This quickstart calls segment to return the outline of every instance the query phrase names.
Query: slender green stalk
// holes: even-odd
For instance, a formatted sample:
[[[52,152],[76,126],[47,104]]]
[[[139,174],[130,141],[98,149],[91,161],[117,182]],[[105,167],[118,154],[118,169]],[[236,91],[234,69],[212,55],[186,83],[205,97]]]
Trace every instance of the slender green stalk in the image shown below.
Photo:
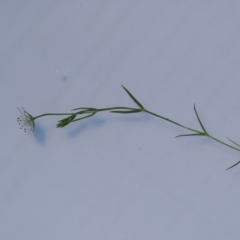
[[[34,120],[41,117],[48,116],[52,116],[56,115],[54,116],[67,115],[72,115],[72,113],[48,113],[40,115],[39,115],[35,117],[33,117],[33,121]]]
[[[214,141],[218,141],[217,142],[224,145],[237,151],[240,151],[240,149],[232,146],[233,145],[230,145],[212,136],[208,134],[208,136],[206,136],[214,140]]]
[[[199,133],[197,134],[198,136],[201,132],[197,130],[187,127],[172,120],[161,116],[157,114],[144,109],[144,113],[145,112],[149,114],[162,119],[176,125],[180,127],[191,131],[194,132]]]
[[[197,112],[195,104],[194,105],[194,110],[197,119],[202,130],[198,130],[188,127],[170,119],[162,116],[146,109],[143,106],[132,94],[132,93],[123,86],[122,86],[131,99],[136,103],[139,108],[121,107],[122,106],[103,108],[96,109],[98,108],[82,107],[73,109],[71,113],[48,113],[40,115],[34,117],[27,112],[23,108],[20,111],[22,119],[18,118],[18,122],[22,120],[25,125],[30,125],[30,127],[33,134],[35,123],[34,125],[34,121],[38,118],[46,116],[61,116],[65,115],[69,116],[58,121],[57,127],[61,128],[73,122],[85,119],[93,116],[99,112],[108,112],[118,114],[127,114],[140,113],[144,112],[148,114],[166,121],[171,123],[177,126],[185,129],[193,133],[188,134],[184,134],[176,136],[177,137],[202,136],[207,137],[225,146],[240,152],[240,145],[230,139],[228,140],[238,147],[233,146],[218,139],[209,134],[201,121],[199,116]],[[240,161],[230,167],[225,170],[227,170],[234,167],[240,163]],[[76,118],[79,114],[82,117]],[[26,131],[26,128],[23,129]]]
[[[147,110],[145,110],[143,111],[152,115],[165,120],[180,127],[188,130],[194,132],[198,133],[196,134],[179,135],[176,137],[185,136],[203,136],[208,137],[215,141],[217,141],[217,142],[226,146],[235,150],[240,151],[240,149],[226,143],[210,135],[209,133],[205,132],[204,133],[200,131],[190,128],[178,123],[167,118],[165,118],[159,115],[154,113]]]

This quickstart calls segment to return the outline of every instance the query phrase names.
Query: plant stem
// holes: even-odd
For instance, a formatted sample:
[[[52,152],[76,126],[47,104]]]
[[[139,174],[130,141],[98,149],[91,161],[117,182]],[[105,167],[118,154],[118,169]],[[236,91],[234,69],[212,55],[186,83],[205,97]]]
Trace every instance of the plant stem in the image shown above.
[[[144,108],[144,112],[148,113],[154,116],[162,119],[172,123],[173,124],[174,124],[185,129],[192,131],[192,132],[201,133],[200,131],[187,127],[174,121],[172,121],[172,120],[161,116],[155,113],[149,111],[145,109]]]
[[[226,143],[212,136],[206,132],[203,132],[205,133],[199,131],[185,126],[169,119],[161,116],[155,113],[149,111],[145,109],[144,108],[144,112],[145,112],[157,117],[172,123],[182,128],[189,130],[193,132],[195,132],[199,133],[199,135],[211,138],[212,140],[216,141],[221,144],[238,151],[240,151],[240,149]]]
[[[96,109],[92,108],[81,108],[86,110],[77,112],[77,114],[83,114],[92,113],[88,116],[73,120],[72,122],[73,122],[87,118],[93,116],[95,113],[100,112],[106,111],[123,110],[129,110],[131,114],[132,113],[134,113],[130,111],[134,111],[136,113],[145,112],[149,114],[158,118],[160,118],[171,123],[187,130],[197,133],[196,135],[198,135],[208,137],[217,142],[228,147],[233,149],[237,151],[240,151],[240,149],[226,143],[214,137],[207,133],[199,131],[200,130],[193,129],[183,125],[168,118],[166,118],[155,113],[145,109],[146,108],[141,109],[137,108],[121,107],[117,106],[119,107],[112,107]],[[48,113],[40,115],[33,117],[33,121],[34,120],[41,117],[48,116],[59,116],[68,115],[70,116],[75,113]],[[121,113],[125,113],[127,112],[123,112]],[[119,113],[121,112],[116,112]]]
[[[194,106],[194,110],[198,121],[202,129],[202,131],[197,130],[183,125],[170,119],[157,114],[146,109],[143,106],[124,86],[122,86],[123,88],[134,102],[139,106],[139,108],[119,107],[120,106],[115,107],[101,108],[100,109],[94,108],[84,108],[84,107],[73,109],[73,111],[79,110],[81,111],[69,113],[48,113],[44,114],[34,117],[32,117],[33,121],[38,118],[46,116],[53,116],[70,115],[67,118],[60,120],[58,124],[57,123],[57,127],[63,127],[67,125],[72,122],[78,121],[83,119],[91,117],[97,113],[100,112],[108,111],[111,113],[127,114],[138,113],[144,112],[158,118],[162,119],[180,127],[192,132],[194,132],[193,134],[189,134],[179,135],[176,137],[189,136],[203,136],[208,137],[217,142],[228,147],[237,151],[240,151],[240,148],[235,147],[220,140],[214,137],[207,132],[200,119],[197,112],[195,105]],[[85,116],[75,119],[76,115],[84,115],[87,114],[89,115]],[[239,162],[227,169],[229,169],[237,165],[240,161]],[[239,145],[231,140],[230,141],[232,142],[237,145]]]
[[[71,115],[74,113],[45,113],[47,114],[38,115],[40,116],[33,117],[33,121],[34,120],[41,117],[46,116],[52,116],[56,115],[54,116],[60,115],[58,116],[63,115]]]
[[[230,145],[212,136],[208,134],[209,135],[205,135],[208,137],[214,140],[215,141],[216,141],[221,144],[226,146],[235,150],[240,151],[240,149]]]

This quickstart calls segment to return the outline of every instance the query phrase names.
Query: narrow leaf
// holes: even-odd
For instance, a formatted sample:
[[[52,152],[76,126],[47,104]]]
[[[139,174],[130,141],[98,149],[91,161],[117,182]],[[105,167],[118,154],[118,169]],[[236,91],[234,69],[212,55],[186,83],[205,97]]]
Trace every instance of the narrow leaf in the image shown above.
[[[82,109],[85,110],[97,110],[94,108],[80,107],[82,108],[76,108],[71,110],[73,111]]]
[[[133,95],[122,85],[123,88],[128,94],[135,103],[142,109],[144,109],[143,105],[139,103]]]
[[[205,135],[200,133],[198,134],[185,134],[176,136],[175,138],[179,137],[190,136],[203,136]]]
[[[77,114],[72,114],[72,115],[64,119],[58,121],[57,127],[60,127],[61,128],[67,125],[73,121],[75,119],[76,115]]]
[[[234,167],[240,163],[240,161],[239,161],[230,167],[225,170],[228,170]]]
[[[132,110],[128,111],[109,111],[112,113],[120,113],[125,114],[134,113],[138,113],[142,111],[143,110],[135,109],[137,110],[134,110],[130,111]]]
[[[195,112],[199,123],[204,132],[207,133],[207,132],[204,127],[199,117],[196,109],[195,104],[194,105],[194,110]]]
[[[73,122],[81,120],[87,118],[91,117],[96,114],[95,113],[95,112],[87,116],[76,119],[71,122]]]

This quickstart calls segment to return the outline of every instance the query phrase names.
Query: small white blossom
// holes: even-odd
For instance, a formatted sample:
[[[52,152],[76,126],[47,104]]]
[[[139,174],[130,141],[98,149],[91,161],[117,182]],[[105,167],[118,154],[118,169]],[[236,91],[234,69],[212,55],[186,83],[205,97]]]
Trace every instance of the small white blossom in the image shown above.
[[[18,109],[20,113],[20,117],[17,118],[17,121],[20,127],[20,129],[23,129],[25,133],[28,130],[30,133],[34,135],[34,131],[35,127],[34,118],[22,107],[22,110],[18,108]]]

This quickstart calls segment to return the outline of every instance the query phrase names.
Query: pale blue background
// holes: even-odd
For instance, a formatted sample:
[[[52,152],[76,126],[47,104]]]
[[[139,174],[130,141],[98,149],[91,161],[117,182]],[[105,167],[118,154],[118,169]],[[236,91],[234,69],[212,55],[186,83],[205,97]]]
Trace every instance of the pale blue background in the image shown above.
[[[195,1],[123,0],[119,1],[99,0],[60,1],[48,0],[25,1],[3,0],[0,4],[0,93],[1,125],[0,144],[0,239],[7,240],[62,240],[71,239],[134,240],[151,240],[240,239],[240,166],[226,172],[226,168],[240,160],[240,154],[217,143],[200,137],[173,139],[176,135],[188,132],[168,123],[143,114],[128,116],[113,115],[105,113],[62,129],[55,128],[58,117],[43,118],[36,121],[36,139],[20,130],[16,121],[18,114],[17,107],[23,107],[34,116],[48,112],[67,112],[73,108],[87,106],[93,107],[126,106],[136,106],[122,89],[121,84],[125,86],[149,109],[191,127],[200,129],[193,110],[194,102],[208,132],[227,142],[226,136],[240,143],[239,129],[240,121],[239,95],[240,57],[240,3],[234,0],[226,1]]]

